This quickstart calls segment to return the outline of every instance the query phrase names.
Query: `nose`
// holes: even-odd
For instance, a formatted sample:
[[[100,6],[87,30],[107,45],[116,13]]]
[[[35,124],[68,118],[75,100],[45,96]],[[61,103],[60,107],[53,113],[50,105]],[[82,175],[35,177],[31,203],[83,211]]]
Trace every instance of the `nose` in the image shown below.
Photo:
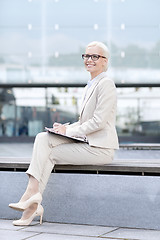
[[[90,55],[89,58],[88,57],[87,61],[92,61],[92,59]]]

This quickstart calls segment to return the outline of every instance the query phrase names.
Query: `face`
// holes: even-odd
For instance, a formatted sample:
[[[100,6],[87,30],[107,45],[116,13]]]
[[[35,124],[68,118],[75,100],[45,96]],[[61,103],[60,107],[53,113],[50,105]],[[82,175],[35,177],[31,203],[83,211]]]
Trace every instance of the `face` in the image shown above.
[[[93,61],[90,56],[90,58],[88,60],[84,60],[84,64],[87,71],[90,72],[91,76],[92,79],[96,77],[99,74],[104,71],[104,67],[106,64],[107,59],[105,58],[100,57],[98,60],[94,61]],[[89,54],[90,55],[95,54],[103,56],[103,52],[102,52],[101,48],[100,48],[97,46],[94,46],[86,48],[86,50],[85,54]]]

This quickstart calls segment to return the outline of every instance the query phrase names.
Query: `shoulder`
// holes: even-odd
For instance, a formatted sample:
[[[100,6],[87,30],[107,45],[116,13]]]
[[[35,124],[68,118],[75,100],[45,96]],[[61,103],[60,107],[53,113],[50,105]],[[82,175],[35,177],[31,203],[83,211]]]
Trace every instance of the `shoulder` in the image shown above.
[[[115,84],[113,80],[106,76],[101,79],[100,80],[98,85],[100,88],[103,87],[110,88],[108,87],[116,88]]]

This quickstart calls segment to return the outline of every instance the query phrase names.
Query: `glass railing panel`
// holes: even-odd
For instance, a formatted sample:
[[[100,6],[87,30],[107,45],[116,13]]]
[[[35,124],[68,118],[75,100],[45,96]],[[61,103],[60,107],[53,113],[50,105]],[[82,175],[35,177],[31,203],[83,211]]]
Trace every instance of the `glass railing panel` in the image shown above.
[[[82,96],[83,88],[64,88],[21,88],[5,89],[1,92],[0,107],[0,136],[6,136],[10,137],[15,136],[34,136],[39,132],[44,131],[45,126],[52,127],[53,122],[59,122],[63,123],[68,122],[72,123],[78,120]],[[160,133],[160,110],[159,112],[160,105],[159,88],[117,88],[118,100],[116,126],[119,137],[124,136],[158,136]]]

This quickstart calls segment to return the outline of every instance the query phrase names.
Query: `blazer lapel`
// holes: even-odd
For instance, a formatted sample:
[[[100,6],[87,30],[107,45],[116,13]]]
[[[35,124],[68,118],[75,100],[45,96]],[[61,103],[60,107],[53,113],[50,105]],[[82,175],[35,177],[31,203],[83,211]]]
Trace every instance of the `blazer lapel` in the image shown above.
[[[85,100],[86,95],[88,87],[87,84],[84,88],[81,100],[82,104],[81,103],[81,107],[82,105]]]
[[[87,87],[84,93],[84,96],[83,96],[84,102],[83,100],[82,106],[80,110],[80,115],[82,115],[82,113],[87,102],[91,96],[95,88],[101,79],[102,78],[104,78],[102,77],[100,78],[99,78],[96,80],[95,81],[89,89],[87,91]],[[86,98],[84,100],[84,97]]]

